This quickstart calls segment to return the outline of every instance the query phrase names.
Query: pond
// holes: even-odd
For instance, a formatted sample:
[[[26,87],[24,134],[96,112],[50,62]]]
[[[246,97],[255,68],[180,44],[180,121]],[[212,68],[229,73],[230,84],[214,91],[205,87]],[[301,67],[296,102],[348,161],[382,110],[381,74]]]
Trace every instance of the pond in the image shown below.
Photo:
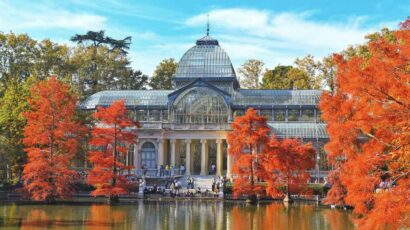
[[[145,201],[141,200],[135,204],[112,206],[99,204],[85,205],[32,205],[0,204],[0,229],[42,229],[46,228],[65,229],[147,229],[151,230],[168,229],[205,229],[233,229],[237,230],[244,229],[330,229],[338,230],[353,229],[352,216],[348,211],[318,207],[311,204],[294,204],[286,207],[281,203],[274,203],[254,205],[239,204],[217,201]]]

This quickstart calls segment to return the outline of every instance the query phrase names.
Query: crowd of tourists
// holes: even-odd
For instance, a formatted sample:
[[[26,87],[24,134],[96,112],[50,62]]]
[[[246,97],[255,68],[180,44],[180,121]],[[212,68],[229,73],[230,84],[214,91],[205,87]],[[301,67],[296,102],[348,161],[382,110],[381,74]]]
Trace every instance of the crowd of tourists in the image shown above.
[[[158,194],[163,196],[180,197],[195,197],[193,196],[208,197],[218,195],[219,192],[223,191],[223,188],[228,181],[225,176],[218,177],[214,177],[212,182],[212,186],[211,190],[207,189],[202,189],[198,186],[197,188],[193,177],[189,176],[186,182],[186,189],[183,189],[183,185],[181,181],[177,179],[166,180],[165,186],[162,186],[155,184],[154,185],[145,187],[143,191],[145,195],[146,194]]]
[[[142,164],[140,173],[145,176],[147,176],[149,171],[154,171],[153,175],[161,177],[165,176],[184,175],[186,171],[185,165],[183,164],[178,167],[177,166],[169,165],[160,165],[158,170],[156,166],[154,169],[148,169],[148,167],[144,164]]]

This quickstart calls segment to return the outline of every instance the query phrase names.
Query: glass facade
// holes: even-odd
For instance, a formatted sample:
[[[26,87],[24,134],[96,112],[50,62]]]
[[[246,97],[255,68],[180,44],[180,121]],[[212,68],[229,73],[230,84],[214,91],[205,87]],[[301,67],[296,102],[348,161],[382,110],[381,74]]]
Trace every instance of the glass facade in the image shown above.
[[[241,116],[245,114],[245,111],[243,110],[235,110],[233,114],[234,118],[235,118],[239,116]]]
[[[265,117],[267,120],[268,121],[272,121],[272,110],[260,110],[260,115]]]
[[[184,54],[179,63],[177,70],[175,74],[175,78],[208,78],[229,77],[233,78],[236,77],[234,69],[232,65],[229,57],[224,50],[220,47],[218,42],[211,37],[207,36],[203,38],[198,40],[195,46],[190,49]]]
[[[151,142],[146,142],[142,145],[141,150],[141,166],[143,166],[146,168],[156,168],[156,157],[157,153],[156,152],[155,145]]]
[[[172,79],[175,90],[130,90],[102,91],[91,96],[81,104],[83,109],[95,110],[97,106],[109,106],[114,100],[124,100],[130,116],[141,122],[143,128],[152,129],[188,129],[230,130],[229,124],[235,117],[243,115],[247,108],[254,107],[259,114],[265,117],[270,127],[278,132],[278,135],[311,138],[318,137],[323,138],[326,134],[317,106],[322,90],[273,90],[241,89],[236,77],[235,71],[228,55],[219,45],[218,41],[209,36],[205,36],[197,41],[195,45],[184,54]]]
[[[286,110],[274,110],[274,121],[279,122],[285,122],[286,120]]]
[[[174,119],[175,123],[192,123],[196,124],[213,123],[228,123],[228,108],[222,96],[215,92],[206,88],[198,87],[190,90],[180,95],[174,103],[173,107]]]
[[[160,121],[161,115],[161,111],[159,110],[148,110],[148,121]]]
[[[313,122],[315,121],[314,110],[315,109],[304,109],[301,111],[301,115],[300,120],[302,121],[309,122]]]
[[[186,174],[207,174],[211,165],[216,162],[219,176],[225,168],[228,175],[233,163],[228,159],[226,138],[231,128],[231,124],[236,117],[244,115],[248,108],[254,108],[260,115],[265,117],[272,133],[279,138],[297,138],[315,143],[325,143],[328,138],[326,130],[326,124],[321,121],[320,112],[317,107],[322,91],[318,90],[275,90],[241,89],[235,71],[228,55],[219,45],[218,41],[209,36],[205,36],[197,41],[195,45],[186,52],[180,60],[176,71],[172,78],[173,90],[124,90],[102,91],[95,94],[86,99],[81,105],[84,110],[94,111],[98,106],[107,107],[117,100],[124,100],[129,116],[141,123],[137,131],[138,135],[135,151],[131,150],[129,155],[123,159],[128,164],[134,163],[140,171],[142,164],[148,169],[154,169],[161,165],[185,165]],[[321,169],[326,169],[325,153],[320,146],[314,145],[321,157],[319,164]]]
[[[138,110],[137,113],[137,121],[146,121],[147,119],[147,110]]]
[[[290,109],[289,111],[288,109],[287,120],[289,122],[296,121],[300,121],[299,120],[300,111],[297,109]]]

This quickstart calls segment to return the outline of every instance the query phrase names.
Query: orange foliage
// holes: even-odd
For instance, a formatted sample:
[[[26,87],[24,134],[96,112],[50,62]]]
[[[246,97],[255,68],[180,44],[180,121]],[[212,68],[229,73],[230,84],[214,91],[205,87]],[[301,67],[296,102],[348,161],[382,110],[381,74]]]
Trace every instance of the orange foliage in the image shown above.
[[[325,204],[341,206],[341,207],[346,205],[345,199],[347,191],[346,190],[345,186],[341,183],[340,176],[340,172],[341,168],[339,168],[329,173],[328,177],[328,181],[332,186],[330,190],[328,192],[326,197],[324,200]]]
[[[260,156],[262,145],[267,142],[270,130],[267,125],[266,118],[262,116],[258,116],[256,110],[251,108],[246,111],[244,116],[237,117],[231,125],[232,130],[228,135],[227,141],[229,145],[228,154],[230,154],[236,161],[232,171],[235,175],[234,184],[234,195],[245,194],[247,195],[260,193],[262,186],[255,184],[256,180],[255,177],[260,176],[262,172],[260,164],[258,160]]]
[[[24,185],[30,196],[36,200],[44,200],[51,201],[59,197],[68,197],[73,193],[72,184],[75,178],[76,172],[69,168],[70,161],[74,156],[78,148],[80,138],[85,130],[81,125],[74,120],[77,98],[70,91],[70,86],[59,81],[54,77],[50,77],[49,79],[38,83],[31,89],[31,94],[28,100],[31,110],[24,114],[27,120],[27,124],[24,130],[24,138],[25,150],[28,155],[28,162],[24,167],[23,173]]]
[[[129,184],[126,178],[122,175],[126,170],[131,169],[131,166],[124,166],[126,165],[119,160],[124,158],[128,151],[128,146],[134,143],[137,137],[135,130],[129,130],[138,127],[137,123],[133,121],[127,116],[127,112],[124,101],[115,101],[110,107],[106,108],[99,107],[94,114],[98,124],[92,129],[92,139],[90,140],[90,144],[93,148],[93,150],[89,152],[89,161],[93,164],[93,168],[89,172],[87,179],[88,183],[96,187],[96,188],[92,193],[93,196],[101,195],[112,198],[122,194],[128,194]]]
[[[333,95],[326,93],[322,95],[320,106],[323,113],[323,119],[327,122],[330,141],[326,146],[329,161],[341,163],[340,181],[347,191],[345,201],[350,205],[354,206],[354,212],[363,217],[360,222],[360,226],[367,229],[384,229],[385,227],[398,228],[410,227],[410,185],[409,180],[410,170],[410,39],[409,20],[402,24],[401,30],[393,31],[394,39],[388,39],[381,37],[368,43],[369,56],[357,56],[347,59],[340,55],[335,55],[334,60],[337,66],[337,73],[336,90]],[[392,182],[384,193],[376,193],[376,189],[382,180]]]
[[[262,116],[258,116],[255,110],[250,107],[244,116],[237,117],[231,126],[232,130],[228,135],[227,139],[229,146],[228,154],[231,154],[235,159],[232,171],[234,175],[234,195],[245,195],[262,194],[267,193],[272,196],[280,196],[287,192],[299,193],[306,189],[306,184],[309,179],[309,174],[306,170],[313,168],[315,163],[315,151],[311,144],[302,144],[300,141],[291,139],[279,140],[273,135],[269,141],[270,128],[267,126],[266,119]],[[286,187],[286,192],[280,191],[280,187]],[[265,186],[261,183],[256,183],[266,181],[268,186]]]
[[[89,211],[84,229],[90,230],[121,229],[131,229],[131,222],[125,221],[128,217],[129,211],[118,206],[96,205],[94,204],[89,207]]]
[[[267,182],[267,193],[273,197],[278,196],[288,195],[292,193],[301,193],[304,187],[305,189],[310,177],[308,170],[313,168],[315,165],[315,158],[316,152],[311,143],[303,144],[298,140],[294,139],[289,139],[279,140],[273,135],[265,147],[263,161],[266,174],[264,178]],[[286,187],[285,191],[279,188]]]

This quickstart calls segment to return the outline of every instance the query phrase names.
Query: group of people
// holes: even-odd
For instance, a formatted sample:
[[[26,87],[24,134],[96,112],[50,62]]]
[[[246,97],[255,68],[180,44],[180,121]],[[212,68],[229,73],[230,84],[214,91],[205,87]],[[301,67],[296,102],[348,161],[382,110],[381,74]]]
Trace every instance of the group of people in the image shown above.
[[[375,192],[378,192],[386,190],[391,188],[394,184],[394,182],[389,178],[390,179],[385,179],[381,181],[378,187],[378,190]]]
[[[187,189],[194,189],[194,180],[190,175],[187,179]]]
[[[175,196],[175,195],[179,194],[180,190],[181,188],[182,190],[182,183],[178,180],[174,179],[176,180],[173,180],[169,186],[170,190],[170,192],[171,196]]]
[[[186,169],[184,164],[183,164],[178,167],[176,167],[168,165],[160,165],[159,169],[158,170],[155,174],[157,175],[155,176],[173,176],[177,174],[178,174],[178,169],[180,175],[184,175],[186,171]],[[144,164],[141,165],[142,173],[145,177],[146,176],[148,171],[148,169],[146,165]]]
[[[171,165],[172,166],[166,165],[165,167],[162,165],[161,164],[159,171],[159,176],[173,176],[175,175],[178,168]],[[179,173],[180,175],[184,175],[185,173],[185,167],[183,163],[179,168]]]
[[[161,187],[156,185],[155,183],[153,186],[148,186],[144,188],[143,193],[146,194],[165,194],[165,189]]]
[[[227,178],[225,176],[221,176],[219,177],[214,177],[212,184],[212,192],[219,192],[225,185],[227,181]]]

